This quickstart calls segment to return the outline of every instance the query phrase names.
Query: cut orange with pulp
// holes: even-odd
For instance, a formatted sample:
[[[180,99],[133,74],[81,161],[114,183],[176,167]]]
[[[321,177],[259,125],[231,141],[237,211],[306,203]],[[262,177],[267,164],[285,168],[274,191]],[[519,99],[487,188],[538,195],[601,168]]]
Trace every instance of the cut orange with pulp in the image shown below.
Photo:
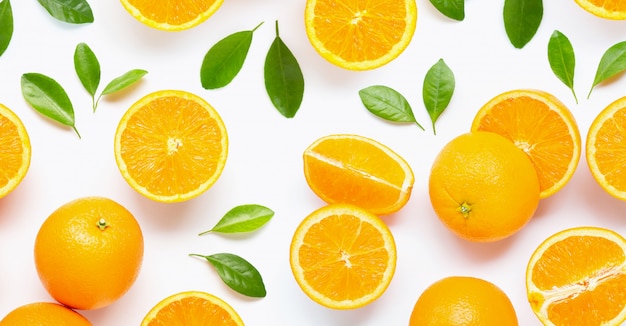
[[[296,281],[303,291],[314,301],[324,306],[335,309],[351,309],[361,307],[374,301],[383,294],[392,280],[395,270],[397,257],[395,243],[392,234],[384,222],[375,215],[357,206],[346,204],[332,204],[318,209],[307,216],[297,228],[292,239],[290,249],[290,265]]]
[[[587,134],[586,145],[586,159],[592,175],[601,187],[608,193],[614,197],[622,200],[626,200],[626,181],[624,178],[624,170],[626,166],[626,97],[623,97],[610,104],[599,113],[591,124]]]
[[[532,309],[543,325],[569,326],[620,325],[626,318],[626,240],[620,235],[608,229],[596,227],[575,227],[554,234],[541,243],[531,256],[526,270],[526,284],[528,299]]]
[[[173,326],[202,326],[209,325],[232,326],[243,326],[244,324],[242,320],[235,310],[227,303],[223,300],[209,293],[198,291],[185,291],[169,296],[158,303],[148,312],[142,321],[141,326],[158,326],[162,325]]]
[[[211,16],[220,8],[224,0],[179,0],[175,1],[165,0],[121,0],[123,7],[137,20],[146,25],[157,29],[169,31],[178,31],[188,29],[196,26],[208,19]]]
[[[574,174],[581,155],[581,138],[577,124],[570,110],[554,96],[544,91],[525,89],[519,89],[502,93],[488,101],[477,113],[472,123],[471,131],[488,131],[497,133],[511,140],[529,156],[537,172],[540,183],[540,197],[545,198],[554,194],[564,187]]]
[[[340,67],[352,70],[364,70],[377,68],[388,63],[400,55],[406,48],[414,35],[417,19],[417,8],[415,0],[394,0],[380,1],[358,0],[307,0],[305,11],[305,26],[307,35],[314,48],[323,58]]]
[[[414,175],[408,163],[399,155],[386,146],[370,138],[351,134],[332,134],[320,138],[311,144],[304,152],[303,157],[305,178],[311,190],[327,203],[350,203],[369,210],[375,214],[380,215],[389,214],[397,211],[406,204],[410,196],[414,182]]]
[[[603,18],[617,20],[621,20],[626,19],[626,1],[620,0],[575,0],[577,4],[585,10],[591,13],[596,16]]]
[[[131,187],[148,198],[162,202],[178,202],[190,199],[199,195],[207,190],[216,182],[224,168],[228,151],[228,141],[226,129],[221,118],[215,109],[201,97],[185,91],[175,90],[164,90],[149,94],[134,103],[123,116],[116,130],[114,145],[115,157],[120,172]]]
[[[4,197],[14,190],[21,182],[24,178],[30,166],[31,154],[31,146],[28,134],[21,120],[15,113],[5,106],[0,103],[0,147],[2,150],[0,153],[0,166],[2,166],[2,173],[0,176],[0,198]]]

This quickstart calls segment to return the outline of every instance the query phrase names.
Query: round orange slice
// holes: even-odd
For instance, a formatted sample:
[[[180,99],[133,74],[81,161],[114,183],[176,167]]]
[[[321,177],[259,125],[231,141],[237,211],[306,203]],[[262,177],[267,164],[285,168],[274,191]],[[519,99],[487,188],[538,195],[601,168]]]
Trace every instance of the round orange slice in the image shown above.
[[[577,4],[585,10],[591,13],[596,16],[607,19],[617,20],[621,20],[626,19],[626,2],[622,0],[575,0]]]
[[[384,222],[375,215],[354,205],[344,204],[332,204],[316,210],[306,217],[297,228],[292,239],[290,249],[290,265],[296,281],[306,295],[319,304],[334,309],[351,309],[364,306],[374,301],[384,293],[392,280],[395,270],[397,257],[395,244],[392,234]]]
[[[21,120],[15,113],[5,106],[0,103],[0,147],[2,150],[0,153],[0,165],[3,171],[0,177],[0,198],[4,197],[14,190],[19,185],[26,175],[30,165],[31,155],[31,146],[28,134]]]
[[[243,321],[234,309],[227,303],[218,297],[208,293],[197,291],[185,291],[169,296],[158,303],[148,312],[142,321],[141,326],[155,326],[168,325],[173,326],[177,325],[194,326],[216,325],[225,326],[244,326]]]
[[[226,129],[221,118],[215,109],[203,99],[189,92],[177,90],[164,90],[149,94],[134,103],[123,116],[117,128],[114,143],[115,158],[120,172],[129,185],[145,197],[162,202],[178,202],[188,200],[197,196],[209,189],[218,179],[225,165],[228,152],[228,141]]]
[[[478,111],[472,123],[471,131],[488,131],[497,133],[511,140],[529,156],[537,172],[540,183],[540,198],[546,198],[556,193],[564,187],[572,177],[577,167],[581,153],[581,136],[576,122],[570,110],[560,101],[552,95],[543,91],[526,89],[520,89],[502,93],[491,99]]]
[[[123,7],[136,19],[142,23],[153,28],[169,31],[178,31],[192,28],[202,23],[215,13],[221,6],[224,0],[179,0],[175,1],[163,0],[121,0]]]
[[[314,48],[323,58],[340,67],[352,70],[365,70],[377,68],[388,63],[400,55],[410,43],[415,31],[417,19],[417,8],[415,0],[372,1],[366,0],[307,0],[305,11],[305,26],[307,35]]]
[[[539,245],[530,258],[526,273],[526,284],[528,299],[531,307],[542,324],[560,326],[621,325],[626,318],[626,272],[626,240],[614,231],[597,227],[576,227],[559,232],[549,237]]]

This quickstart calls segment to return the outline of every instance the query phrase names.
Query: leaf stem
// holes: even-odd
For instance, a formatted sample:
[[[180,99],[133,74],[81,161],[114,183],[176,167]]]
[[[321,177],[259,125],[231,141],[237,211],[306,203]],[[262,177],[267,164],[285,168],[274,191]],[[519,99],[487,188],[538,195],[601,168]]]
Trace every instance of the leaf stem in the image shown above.
[[[279,32],[278,21],[277,19],[275,23],[276,37],[279,37]]]
[[[81,135],[80,134],[75,126],[75,125],[70,126],[72,127],[72,128],[78,136],[80,140],[81,139],[82,139]]]
[[[194,257],[199,257],[207,259],[206,258],[206,256],[199,254],[192,254],[194,253],[188,255]]]
[[[257,26],[252,29],[252,32],[256,31],[260,26],[264,24],[263,20],[262,22],[257,25]]]
[[[212,230],[209,230],[199,233],[198,236],[202,236],[206,234],[210,233],[214,230],[210,229]]]

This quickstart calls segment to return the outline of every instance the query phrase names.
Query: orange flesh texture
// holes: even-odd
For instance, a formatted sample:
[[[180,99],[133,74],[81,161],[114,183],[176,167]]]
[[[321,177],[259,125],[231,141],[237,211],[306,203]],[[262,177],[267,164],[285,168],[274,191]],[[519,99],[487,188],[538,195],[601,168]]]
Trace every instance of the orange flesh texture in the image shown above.
[[[587,2],[594,5],[595,6],[604,8],[608,11],[626,11],[626,1],[620,0],[586,0],[586,2]]]
[[[13,121],[0,114],[0,165],[2,168],[0,175],[0,190],[7,186],[14,179],[18,172],[22,168],[23,162],[23,156],[24,152],[23,143],[16,126]]]
[[[528,154],[533,164],[537,169],[541,191],[548,189],[563,178],[576,154],[573,150],[577,147],[568,127],[557,112],[553,111],[544,102],[525,96],[506,99],[493,106],[487,115],[483,116],[476,130],[483,130],[495,132],[511,140],[521,149]]]
[[[316,38],[329,50],[346,61],[351,62],[358,62],[375,60],[389,53],[393,47],[400,42],[406,29],[406,23],[407,10],[405,1],[390,0],[384,1],[344,0],[340,1],[332,0],[316,0],[313,22],[316,33]]]
[[[589,236],[572,236],[554,244],[545,251],[532,270],[532,281],[543,294],[531,297],[531,304],[537,312],[543,304],[547,304],[548,319],[556,325],[599,325],[603,322],[609,321],[620,315],[626,304],[626,275],[624,271],[626,260],[623,249],[612,241],[601,237]],[[582,315],[581,311],[587,312]]]
[[[215,5],[216,1],[214,0],[179,0],[175,1],[167,0],[127,0],[130,4],[140,11],[143,16],[156,22],[163,23],[176,26],[184,24],[197,18],[200,14],[205,12]]]
[[[621,109],[613,113],[612,117],[605,120],[602,126],[598,131],[596,135],[595,144],[590,144],[593,148],[593,155],[599,171],[608,184],[621,192],[626,192],[626,178],[623,177],[626,173],[626,109]]]
[[[121,156],[132,179],[151,193],[158,196],[171,196],[188,193],[197,189],[217,174],[221,155],[225,152],[224,136],[218,123],[204,107],[194,101],[174,96],[155,99],[136,111],[129,119],[120,140],[121,146]]]
[[[193,326],[218,325],[223,326],[236,326],[240,324],[235,321],[229,312],[220,306],[204,298],[190,296],[192,297],[185,297],[169,303],[160,309],[152,319],[145,326],[174,326],[176,325]]]
[[[388,268],[390,257],[385,247],[385,243],[380,231],[370,224],[354,216],[348,215],[331,215],[311,227],[304,238],[298,254],[300,265],[304,272],[304,278],[311,287],[325,296],[335,301],[354,300],[361,298],[375,291],[381,285],[385,273]]]

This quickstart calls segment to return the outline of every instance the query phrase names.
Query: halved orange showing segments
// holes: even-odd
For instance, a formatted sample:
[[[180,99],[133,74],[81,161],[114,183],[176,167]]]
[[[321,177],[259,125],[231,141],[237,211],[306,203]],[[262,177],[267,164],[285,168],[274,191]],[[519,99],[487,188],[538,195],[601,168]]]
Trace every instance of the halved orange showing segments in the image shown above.
[[[21,182],[24,178],[30,166],[31,154],[31,148],[30,139],[26,130],[21,120],[14,112],[4,105],[0,104],[0,147],[2,150],[0,153],[0,166],[2,166],[2,173],[0,176],[0,198],[4,197],[14,190]]]
[[[576,227],[553,234],[540,244],[530,257],[526,273],[526,284],[528,299],[532,309],[544,325],[566,326],[621,325],[626,318],[626,240],[614,231],[597,227]]]
[[[160,301],[148,312],[142,321],[141,326],[159,326],[163,325],[172,326],[204,326],[209,325],[232,326],[243,326],[244,324],[241,318],[235,310],[230,305],[220,298],[214,295],[205,292],[197,291],[187,291],[174,294]]]
[[[196,26],[203,22],[215,13],[220,7],[224,0],[179,0],[175,1],[163,0],[121,0],[122,5],[132,16],[142,23],[146,25],[157,29],[169,31],[178,31],[188,29]]]
[[[626,1],[620,0],[575,0],[577,4],[585,10],[591,13],[596,16],[607,19],[619,20],[626,19]]]

